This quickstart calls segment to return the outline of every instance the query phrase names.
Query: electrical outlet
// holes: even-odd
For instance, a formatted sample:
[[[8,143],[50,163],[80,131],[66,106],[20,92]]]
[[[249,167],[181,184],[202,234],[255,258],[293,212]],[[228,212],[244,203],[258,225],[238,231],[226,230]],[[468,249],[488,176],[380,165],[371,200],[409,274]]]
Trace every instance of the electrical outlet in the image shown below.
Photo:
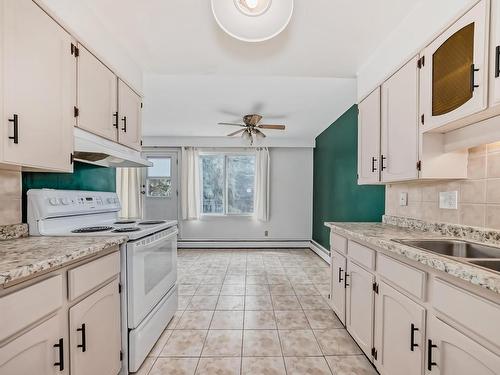
[[[444,209],[458,209],[458,191],[451,191],[447,192],[439,192],[439,208]]]
[[[265,237],[268,237],[269,233],[267,230],[264,232]]]
[[[401,192],[400,194],[399,205],[402,206],[408,206],[408,193],[406,192]]]

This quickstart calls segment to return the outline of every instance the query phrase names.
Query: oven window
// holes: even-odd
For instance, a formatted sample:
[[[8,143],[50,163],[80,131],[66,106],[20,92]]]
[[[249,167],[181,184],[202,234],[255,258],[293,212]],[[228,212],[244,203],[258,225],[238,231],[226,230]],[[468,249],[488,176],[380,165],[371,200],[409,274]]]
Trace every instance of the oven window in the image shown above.
[[[166,251],[166,249],[160,247],[144,256],[144,294],[147,295],[152,290],[167,276],[172,272],[172,255],[171,251]],[[172,242],[168,242],[169,243],[162,246],[170,246]]]

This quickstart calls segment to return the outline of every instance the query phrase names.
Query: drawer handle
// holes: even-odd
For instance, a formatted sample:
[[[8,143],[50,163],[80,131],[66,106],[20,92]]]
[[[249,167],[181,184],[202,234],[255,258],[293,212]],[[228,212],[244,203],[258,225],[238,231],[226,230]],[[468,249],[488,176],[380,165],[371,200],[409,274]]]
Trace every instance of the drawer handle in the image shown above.
[[[347,283],[347,277],[351,276],[349,275],[351,274],[345,273],[344,286],[346,288],[351,285]]]
[[[373,157],[372,156],[371,168],[372,172],[378,171],[377,170],[377,168],[375,166],[376,161],[377,163],[377,158]]]
[[[496,78],[500,77],[500,45],[496,47],[495,67],[495,78]]]
[[[9,118],[8,121],[13,123],[13,136],[10,136],[7,138],[12,139],[14,144],[18,144],[19,142],[19,124],[18,115],[14,113],[13,118]]]
[[[342,272],[343,272],[342,268],[339,267],[338,272],[338,282],[341,283],[343,282],[341,281],[344,281],[342,277]]]
[[[430,338],[428,341],[428,345],[427,349],[428,349],[427,368],[430,371],[432,371],[432,367],[437,365],[437,363],[432,360],[432,350],[433,348],[437,348],[437,345],[433,344],[432,340]]]
[[[415,343],[415,332],[419,331],[419,329],[415,327],[415,326],[412,322],[411,326],[410,343],[410,349],[413,353],[415,347],[418,347],[419,345]]]
[[[113,126],[118,129],[118,124],[119,120],[118,119],[118,112],[116,112],[113,114],[114,120]]]
[[[82,352],[86,352],[86,326],[87,325],[83,324],[80,326],[82,327],[77,329],[77,332],[81,332],[81,341],[82,343],[77,345],[77,347],[82,349]]]
[[[476,66],[473,64],[471,65],[470,76],[470,88],[472,93],[475,89],[476,88],[477,88],[480,86],[475,84],[475,72],[477,72],[480,70],[474,67]]]
[[[59,360],[53,364],[54,366],[59,367],[59,371],[61,371],[61,373],[64,369],[64,349],[63,338],[60,338],[58,342],[58,344],[54,344],[53,346],[54,348],[58,348]]]
[[[123,123],[123,128],[121,129],[125,132],[127,132],[127,118],[125,115],[122,119]]]

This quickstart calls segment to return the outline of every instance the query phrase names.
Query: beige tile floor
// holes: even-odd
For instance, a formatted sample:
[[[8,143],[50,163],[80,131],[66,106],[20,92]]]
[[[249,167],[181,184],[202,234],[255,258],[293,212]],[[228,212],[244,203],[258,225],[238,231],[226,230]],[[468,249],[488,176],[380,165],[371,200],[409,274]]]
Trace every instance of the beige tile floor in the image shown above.
[[[330,308],[326,300],[329,290],[329,269],[327,264],[310,250],[180,250],[178,258],[179,284],[179,309],[138,373],[140,375],[192,375],[196,374],[223,375],[306,375],[376,375],[376,372]]]

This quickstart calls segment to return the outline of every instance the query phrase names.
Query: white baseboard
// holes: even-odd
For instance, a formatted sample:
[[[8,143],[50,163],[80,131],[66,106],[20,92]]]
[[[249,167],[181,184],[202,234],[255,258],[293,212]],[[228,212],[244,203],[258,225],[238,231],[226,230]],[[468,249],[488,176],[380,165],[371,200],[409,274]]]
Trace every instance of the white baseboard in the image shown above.
[[[309,248],[313,251],[320,257],[324,260],[329,264],[331,263],[330,252],[321,245],[311,239]]]
[[[191,249],[196,249],[205,248],[209,249],[213,248],[224,249],[234,249],[257,248],[310,248],[310,241],[188,241],[178,240],[178,248]]]

